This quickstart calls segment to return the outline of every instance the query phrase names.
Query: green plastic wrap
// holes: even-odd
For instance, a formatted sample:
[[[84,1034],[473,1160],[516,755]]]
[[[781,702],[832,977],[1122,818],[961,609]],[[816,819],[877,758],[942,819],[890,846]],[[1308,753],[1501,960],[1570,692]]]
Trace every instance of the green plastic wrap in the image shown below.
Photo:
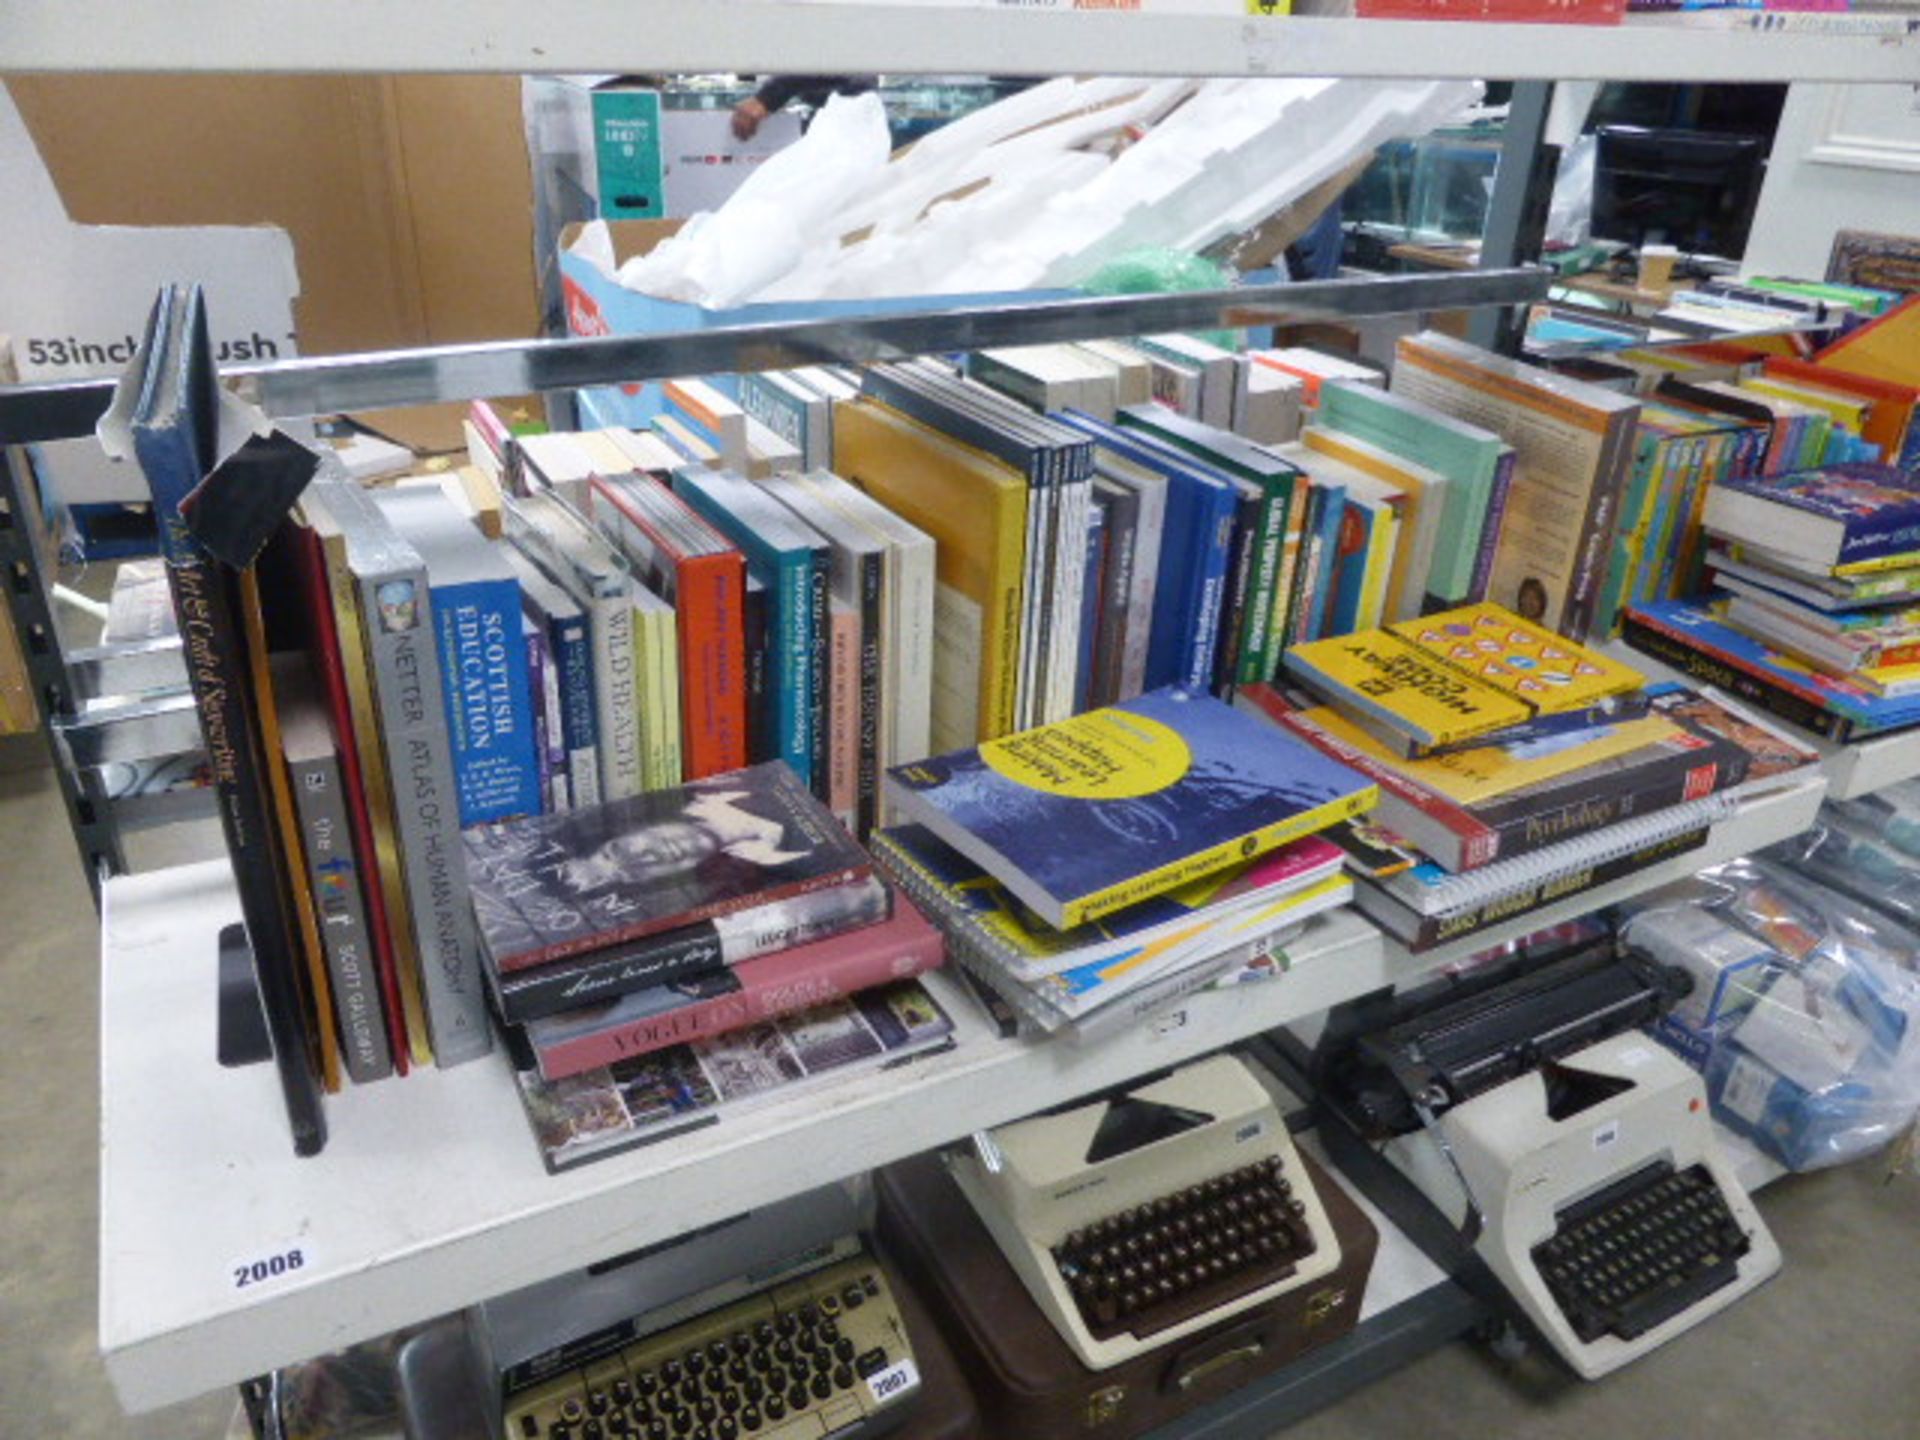
[[[1099,268],[1081,287],[1089,293],[1102,295],[1156,294],[1230,288],[1235,282],[1235,274],[1224,266],[1202,257],[1161,247],[1141,247],[1122,253]],[[1232,351],[1239,348],[1237,335],[1227,330],[1194,332],[1212,343]]]

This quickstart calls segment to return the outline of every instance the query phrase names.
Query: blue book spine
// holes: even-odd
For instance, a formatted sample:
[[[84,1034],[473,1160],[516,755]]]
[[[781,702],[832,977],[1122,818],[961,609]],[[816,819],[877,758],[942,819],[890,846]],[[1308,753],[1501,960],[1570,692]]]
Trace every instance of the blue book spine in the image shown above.
[[[542,812],[534,718],[536,703],[520,628],[521,604],[518,584],[509,580],[462,583],[433,589],[431,606],[442,659],[443,685],[461,827]]]
[[[563,739],[568,759],[567,769],[571,799],[576,807],[599,803],[601,799],[591,644],[584,615],[553,621],[549,631],[549,647],[559,680]]]
[[[1510,448],[1503,450],[1496,464],[1489,488],[1486,507],[1480,529],[1478,548],[1466,603],[1477,603],[1485,600],[1489,589],[1501,530],[1511,490],[1516,460],[1515,452]]]
[[[1346,506],[1344,486],[1316,482],[1316,490],[1323,496],[1316,515],[1315,545],[1318,557],[1319,570],[1307,601],[1308,618],[1303,640],[1319,639],[1326,635],[1337,567],[1339,534]]]
[[[1371,541],[1371,530],[1376,518],[1373,511],[1365,506],[1348,500],[1343,506],[1343,528],[1336,536],[1335,594],[1331,603],[1328,633],[1334,635],[1350,634],[1356,629],[1364,594],[1364,584]],[[1342,550],[1340,537],[1349,525],[1355,528],[1359,538],[1357,543]]]
[[[1095,634],[1099,619],[1101,582],[1106,553],[1107,504],[1097,500],[1089,508],[1086,555],[1080,607],[1078,645],[1072,707],[1076,714],[1088,708],[1095,665]]]

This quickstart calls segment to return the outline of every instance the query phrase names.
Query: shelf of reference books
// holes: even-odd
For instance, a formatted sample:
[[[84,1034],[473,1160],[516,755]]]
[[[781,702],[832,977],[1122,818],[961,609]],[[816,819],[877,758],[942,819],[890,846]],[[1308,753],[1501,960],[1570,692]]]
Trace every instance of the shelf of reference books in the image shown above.
[[[1586,915],[1737,857],[1749,854],[1803,831],[1811,825],[1828,789],[1825,774],[1809,766],[1805,773],[1766,793],[1744,799],[1737,813],[1711,827],[1706,844],[1612,882],[1578,892],[1560,903],[1529,910],[1509,922],[1480,930],[1460,940],[1412,955],[1396,942],[1387,939],[1388,971],[1400,979],[1413,970],[1429,970],[1450,964],[1504,942]]]
[[[562,11],[504,0],[202,0],[189,27],[171,0],[13,0],[0,31],[0,70],[384,72],[690,72],[1215,75],[1333,75],[1726,81],[1920,81],[1920,17],[1905,13],[1694,12],[1630,17],[1621,25],[1432,22],[1306,15],[1249,14],[1249,0],[1138,0],[1082,9],[1078,0],[982,0],[978,3],[801,3],[797,0],[576,0]]]
[[[103,898],[101,1348],[123,1403],[136,1411],[172,1402],[519,1287],[1204,1053],[1326,1008],[1393,979],[1378,933],[1349,911],[1322,917],[1290,951],[1290,973],[1264,983],[1197,995],[1156,1023],[1088,1045],[1001,1039],[956,983],[934,974],[929,987],[954,1018],[956,1046],[902,1068],[868,1074],[555,1176],[545,1172],[504,1055],[350,1090],[330,1100],[331,1142],[318,1158],[293,1157],[271,1065],[224,1069],[215,1062],[216,937],[239,913],[226,865],[215,862],[110,880]]]

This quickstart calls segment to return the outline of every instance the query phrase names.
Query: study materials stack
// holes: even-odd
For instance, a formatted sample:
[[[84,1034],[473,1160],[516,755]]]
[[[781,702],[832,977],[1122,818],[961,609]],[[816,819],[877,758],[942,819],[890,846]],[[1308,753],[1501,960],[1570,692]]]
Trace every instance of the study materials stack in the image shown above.
[[[1415,952],[1457,939],[1704,844],[1711,825],[1733,811],[1733,792],[1813,761],[1814,756],[1715,701],[1681,686],[1647,687],[1638,671],[1487,603],[1292,649],[1286,665],[1299,693],[1261,685],[1241,691],[1240,704],[1375,781],[1381,792],[1373,823],[1338,832],[1355,874],[1356,906]]]
[[[938,1005],[913,979],[944,959],[940,934],[874,875],[868,857],[783,761],[774,761],[625,799],[468,829],[462,836],[489,995],[516,1057],[522,1096],[547,1165],[556,1170],[719,1118],[756,1098],[789,1094],[798,1086],[918,1055],[947,1043],[950,1024]]]
[[[1030,1028],[1086,1040],[1127,1024],[1180,996],[1244,971],[1278,968],[1275,953],[1307,918],[1350,898],[1339,852],[1318,833],[1367,810],[1375,788],[1353,771],[1199,693],[1168,687],[1111,707],[889,772],[886,795],[898,822],[875,832],[875,859],[942,929],[960,966]]]
[[[1645,605],[1628,611],[1624,633],[1629,643],[1687,673],[1708,679],[1814,733],[1835,741],[1858,739],[1920,723],[1920,480],[1913,471],[1882,465],[1848,464],[1815,470],[1726,480],[1713,487],[1705,502],[1703,524],[1716,543],[1706,558],[1715,590],[1696,598]]]

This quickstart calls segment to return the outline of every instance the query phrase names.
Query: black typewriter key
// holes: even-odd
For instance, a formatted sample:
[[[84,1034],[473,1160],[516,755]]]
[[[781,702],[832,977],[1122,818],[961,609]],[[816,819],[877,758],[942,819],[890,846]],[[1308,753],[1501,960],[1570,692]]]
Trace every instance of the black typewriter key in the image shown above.
[[[728,1362],[725,1372],[728,1379],[735,1385],[743,1384],[748,1378],[751,1373],[745,1355],[737,1352]]]
[[[806,1385],[797,1379],[787,1392],[787,1402],[792,1409],[799,1410],[804,1409],[808,1402],[808,1395]]]
[[[548,1429],[548,1440],[573,1440],[572,1427],[566,1422],[562,1420],[553,1422]]]
[[[716,1366],[709,1369],[704,1377],[704,1383],[707,1390],[713,1393],[718,1393],[729,1386],[729,1379],[725,1372]]]
[[[538,1440],[540,1432],[538,1419],[532,1413],[525,1413],[520,1418],[520,1425],[523,1436],[528,1440]]]
[[[833,1351],[835,1358],[843,1362],[848,1362],[853,1359],[856,1347],[851,1339],[845,1336],[840,1336],[833,1341]]]
[[[835,1367],[830,1377],[833,1385],[836,1389],[843,1390],[852,1388],[855,1382],[855,1377],[851,1368],[844,1363]]]
[[[781,1338],[775,1342],[772,1348],[772,1357],[782,1364],[789,1364],[793,1361],[795,1354],[795,1347],[793,1341],[787,1338]]]
[[[763,1408],[768,1422],[777,1423],[785,1417],[787,1410],[785,1399],[779,1394],[772,1394],[767,1399]]]
[[[606,1427],[609,1435],[615,1437],[627,1437],[635,1433],[632,1422],[624,1411],[615,1411],[607,1418]]]
[[[581,1440],[605,1440],[605,1429],[600,1421],[595,1418],[590,1418],[582,1423],[580,1432]]]
[[[833,1343],[840,1337],[840,1331],[836,1322],[831,1319],[823,1319],[815,1328],[815,1333],[822,1343]]]
[[[855,1368],[861,1377],[869,1377],[888,1367],[885,1349],[877,1346],[861,1354],[855,1362]]]
[[[719,1407],[717,1401],[710,1396],[702,1396],[696,1403],[693,1408],[694,1413],[701,1422],[709,1424],[719,1416]]]
[[[697,1347],[688,1351],[683,1358],[684,1364],[687,1372],[696,1377],[702,1374],[707,1365],[707,1358],[704,1352]]]
[[[718,1398],[722,1412],[731,1414],[738,1411],[743,1403],[743,1394],[737,1389],[730,1387],[720,1393]]]
[[[864,1274],[861,1281],[866,1295],[870,1297],[877,1297],[880,1289],[878,1280],[873,1273]]]
[[[748,1405],[739,1414],[739,1424],[743,1432],[751,1433],[759,1429],[763,1423],[763,1418],[760,1411],[756,1406]]]
[[[765,1372],[773,1362],[771,1351],[767,1348],[756,1348],[751,1355],[749,1363],[754,1370],[760,1372]]]
[[[756,1343],[763,1345],[771,1343],[775,1335],[775,1328],[772,1322],[763,1320],[755,1324],[753,1331],[753,1337]]]
[[[659,1373],[662,1381],[669,1386],[673,1386],[679,1382],[683,1374],[683,1367],[678,1359],[670,1358],[661,1365]]]
[[[778,1318],[776,1323],[778,1331],[781,1335],[791,1336],[799,1326],[798,1316],[792,1312],[783,1312]]]
[[[731,1415],[722,1415],[713,1427],[713,1433],[717,1440],[737,1440],[739,1433],[739,1424]]]
[[[630,1405],[635,1397],[633,1382],[627,1378],[623,1377],[614,1381],[610,1388],[610,1393],[615,1404],[624,1407]]]
[[[834,1357],[828,1349],[823,1347],[812,1352],[812,1365],[815,1371],[821,1372],[831,1369],[834,1362]]]
[[[824,1401],[832,1395],[832,1386],[827,1373],[821,1372],[814,1375],[810,1384],[811,1393],[816,1399]]]
[[[706,1353],[709,1361],[716,1367],[724,1366],[730,1354],[730,1346],[725,1338],[715,1340],[708,1345]]]
[[[741,1385],[741,1390],[749,1402],[758,1402],[766,1392],[766,1385],[761,1376],[755,1374],[749,1376]]]
[[[585,1416],[585,1407],[578,1398],[568,1398],[561,1406],[560,1418],[564,1422],[577,1425]]]
[[[640,1373],[635,1379],[635,1387],[639,1396],[643,1399],[651,1398],[657,1391],[659,1382],[653,1371],[646,1371]]]
[[[857,1308],[864,1302],[865,1296],[860,1286],[850,1284],[842,1291],[842,1298],[848,1308],[853,1309]]]
[[[842,1302],[837,1295],[830,1293],[823,1296],[819,1302],[821,1314],[831,1320],[842,1312]]]
[[[655,1415],[645,1423],[644,1432],[646,1440],[668,1440],[669,1434],[669,1424],[663,1417]]]
[[[604,1417],[611,1407],[611,1402],[607,1394],[602,1391],[597,1390],[589,1392],[587,1400],[587,1407],[590,1414],[595,1417]]]

